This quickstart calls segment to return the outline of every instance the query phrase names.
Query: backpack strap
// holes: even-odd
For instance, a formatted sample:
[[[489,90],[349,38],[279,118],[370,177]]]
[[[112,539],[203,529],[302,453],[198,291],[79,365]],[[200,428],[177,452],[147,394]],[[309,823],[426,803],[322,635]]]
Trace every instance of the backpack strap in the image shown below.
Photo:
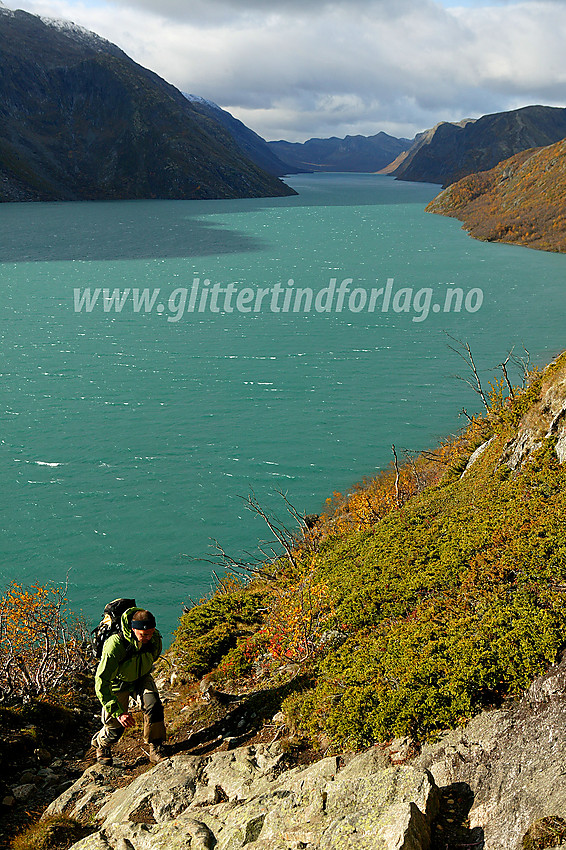
[[[125,649],[125,653],[123,658],[120,663],[130,660],[135,654],[137,650],[135,646],[129,641],[125,637],[120,627],[116,633],[120,640],[121,646]]]

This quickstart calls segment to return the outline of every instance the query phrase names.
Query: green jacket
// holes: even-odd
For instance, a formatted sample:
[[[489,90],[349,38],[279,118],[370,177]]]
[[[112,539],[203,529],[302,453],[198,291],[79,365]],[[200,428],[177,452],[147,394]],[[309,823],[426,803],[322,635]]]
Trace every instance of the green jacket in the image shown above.
[[[119,691],[135,690],[135,683],[149,673],[162,650],[162,641],[160,633],[156,630],[148,644],[142,646],[133,633],[130,626],[133,614],[142,608],[130,608],[122,614],[121,623],[123,638],[118,634],[111,635],[104,643],[102,655],[95,674],[95,693],[108,714],[118,718],[123,712],[115,695]]]

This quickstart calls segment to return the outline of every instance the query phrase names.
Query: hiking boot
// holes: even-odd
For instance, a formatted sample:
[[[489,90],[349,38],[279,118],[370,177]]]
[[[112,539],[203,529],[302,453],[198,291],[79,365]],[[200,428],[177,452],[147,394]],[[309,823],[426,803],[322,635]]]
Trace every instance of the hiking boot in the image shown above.
[[[96,748],[96,759],[98,763],[104,764],[110,766],[113,764],[113,759],[110,746],[101,746]]]
[[[167,758],[167,754],[164,746],[162,741],[157,741],[149,744],[149,759],[152,764],[157,764]]]

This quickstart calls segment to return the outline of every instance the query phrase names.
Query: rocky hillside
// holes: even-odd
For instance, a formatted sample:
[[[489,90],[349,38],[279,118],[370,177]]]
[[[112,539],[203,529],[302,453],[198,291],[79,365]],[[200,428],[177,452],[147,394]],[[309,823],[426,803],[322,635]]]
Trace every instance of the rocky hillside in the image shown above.
[[[531,372],[522,388],[512,386],[506,369],[495,384],[483,415],[474,418],[460,435],[330,500],[325,515],[302,518],[290,509],[302,531],[286,531],[284,522],[270,522],[285,555],[260,568],[240,563],[240,571],[255,570],[253,581],[244,583],[226,574],[214,595],[184,614],[158,683],[165,700],[171,747],[170,757],[151,769],[139,743],[139,727],[119,742],[114,766],[92,765],[92,750],[87,753],[85,771],[51,803],[40,828],[90,831],[73,850],[240,850],[350,850],[454,850],[461,847],[520,850],[559,846],[566,840],[566,782],[563,775],[566,600],[566,358],[565,353],[544,370]],[[18,848],[38,847],[24,835]]]
[[[345,850],[456,850],[463,847],[491,850],[539,850],[566,845],[566,783],[562,772],[566,726],[563,710],[566,664],[562,661],[533,682],[523,698],[502,708],[483,712],[469,723],[420,748],[418,742],[409,738],[391,740],[357,753],[323,754],[310,764],[298,761],[284,716],[279,714],[265,720],[265,741],[238,745],[238,739],[228,736],[229,714],[215,728],[225,728],[205,750],[202,733],[189,733],[184,744],[174,745],[169,759],[150,769],[146,759],[117,759],[112,767],[92,764],[48,806],[36,831],[60,837],[46,846],[63,850],[77,837],[73,850],[238,850]],[[244,700],[238,709],[246,730],[251,719]],[[175,702],[177,713],[195,710],[183,700]]]
[[[72,24],[48,20],[0,6],[0,74],[3,82],[0,106],[0,201],[159,198],[223,198],[289,195],[295,192],[245,158],[223,126],[209,116],[200,115],[180,92],[158,76],[136,64],[116,46]]]
[[[438,183],[447,186],[470,174],[490,169],[501,161],[529,148],[548,145],[566,138],[566,109],[541,106],[530,106],[517,110],[487,115],[475,121],[467,120],[457,123],[443,122],[420,136],[399,165],[392,173],[399,179],[424,182]]]
[[[268,143],[271,150],[292,169],[313,172],[377,172],[389,164],[402,152],[411,146],[411,140],[399,139],[381,132],[369,137],[359,135],[347,136],[343,139],[334,137],[326,139],[313,138],[303,143],[292,143],[284,141],[273,141]]]
[[[427,207],[427,211],[459,218],[473,237],[486,241],[497,241],[557,252],[566,252],[566,140],[543,148],[526,151],[502,162],[491,170],[471,175],[445,189]]]
[[[417,134],[411,146],[399,154],[396,159],[381,169],[381,174],[388,174],[399,175],[399,179],[402,179],[402,174],[405,163],[409,166],[409,160],[412,161],[420,150],[427,145],[431,144],[437,133],[439,134],[439,142],[441,136],[446,135],[450,136],[452,132],[451,128],[463,128],[469,123],[473,123],[475,119],[465,119],[459,122],[440,122],[432,128],[421,133]]]
[[[191,102],[194,111],[219,123],[226,129],[243,154],[258,166],[269,173],[278,176],[297,172],[298,170],[281,161],[270,148],[269,143],[239,120],[216,104],[199,96],[186,94],[187,99]]]

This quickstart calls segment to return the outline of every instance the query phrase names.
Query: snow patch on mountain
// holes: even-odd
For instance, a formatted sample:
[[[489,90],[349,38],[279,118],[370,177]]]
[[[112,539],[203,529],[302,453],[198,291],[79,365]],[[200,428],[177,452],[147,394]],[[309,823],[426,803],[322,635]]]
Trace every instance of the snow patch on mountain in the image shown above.
[[[218,110],[222,111],[220,107],[215,103],[200,96],[194,94],[183,92],[183,94],[189,101],[194,102],[201,103]]]
[[[43,16],[38,16],[43,23],[66,34],[73,36],[83,44],[87,44],[98,49],[106,49],[110,46],[116,48],[112,43],[93,32],[71,21]]]

